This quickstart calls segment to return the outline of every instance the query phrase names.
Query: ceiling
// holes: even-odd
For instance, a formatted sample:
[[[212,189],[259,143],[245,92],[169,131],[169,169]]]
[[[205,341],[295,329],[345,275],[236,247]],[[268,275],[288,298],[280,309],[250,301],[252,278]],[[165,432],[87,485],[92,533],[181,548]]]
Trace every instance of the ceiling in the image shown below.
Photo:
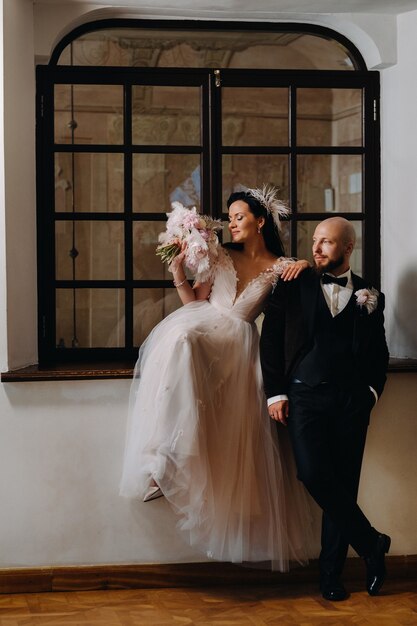
[[[230,10],[258,13],[262,12],[300,14],[346,13],[381,14],[400,14],[408,11],[417,10],[417,0],[258,0],[254,7],[253,0],[87,0],[38,0],[33,0],[35,5],[50,4],[60,4],[64,5],[87,4],[99,8],[108,6],[144,9],[190,9],[197,11],[229,12]]]

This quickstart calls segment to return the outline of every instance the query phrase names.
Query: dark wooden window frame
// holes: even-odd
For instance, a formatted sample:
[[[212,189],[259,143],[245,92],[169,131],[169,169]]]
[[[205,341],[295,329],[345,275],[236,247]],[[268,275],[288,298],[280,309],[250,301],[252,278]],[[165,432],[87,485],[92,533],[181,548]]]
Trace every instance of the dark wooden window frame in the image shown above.
[[[363,156],[363,206],[367,210],[360,213],[337,213],[349,219],[364,221],[366,237],[363,247],[363,270],[378,287],[380,282],[380,145],[379,122],[379,73],[367,71],[363,58],[351,42],[331,29],[305,24],[282,24],[260,23],[133,20],[114,19],[84,24],[65,36],[56,47],[47,66],[37,66],[37,190],[38,224],[39,365],[36,376],[32,367],[22,379],[69,379],[130,377],[137,350],[132,341],[132,316],[126,315],[127,348],[57,349],[55,345],[55,288],[60,287],[120,287],[126,289],[126,306],[132,308],[133,287],[164,287],[170,285],[169,281],[135,281],[127,260],[124,281],[55,281],[54,240],[55,220],[113,220],[125,220],[126,258],[132,253],[131,225],[134,220],[164,220],[164,214],[132,213],[129,195],[130,185],[125,185],[125,214],[98,213],[56,214],[53,209],[54,186],[53,175],[54,142],[53,127],[53,84],[121,84],[125,86],[125,141],[123,146],[94,145],[76,146],[77,152],[117,152],[125,154],[125,181],[132,174],[127,155],[137,152],[156,152],[157,146],[132,146],[129,124],[131,109],[130,87],[135,84],[164,85],[201,85],[203,95],[203,144],[210,147],[210,154],[203,154],[203,150],[195,147],[195,153],[202,153],[202,210],[208,212],[210,207],[221,207],[221,163],[223,154],[280,154],[288,156],[290,165],[290,199],[293,209],[292,222],[323,220],[323,213],[297,213],[296,206],[297,189],[296,158],[298,154],[355,154]],[[253,146],[246,148],[221,147],[221,107],[220,90],[215,87],[213,69],[174,68],[88,67],[57,66],[61,52],[69,43],[86,32],[119,27],[160,29],[253,30],[287,32],[303,32],[331,38],[343,44],[350,53],[355,66],[355,71],[309,70],[261,70],[221,69],[221,87],[289,87],[290,116],[289,143],[287,147],[268,148]],[[363,147],[305,147],[296,145],[296,94],[299,87],[320,88],[363,89]],[[292,254],[297,254],[296,228],[291,228]],[[183,148],[162,146],[161,152],[181,153]],[[74,144],[60,144],[59,151],[74,151]],[[193,148],[186,148],[185,153],[193,152]]]

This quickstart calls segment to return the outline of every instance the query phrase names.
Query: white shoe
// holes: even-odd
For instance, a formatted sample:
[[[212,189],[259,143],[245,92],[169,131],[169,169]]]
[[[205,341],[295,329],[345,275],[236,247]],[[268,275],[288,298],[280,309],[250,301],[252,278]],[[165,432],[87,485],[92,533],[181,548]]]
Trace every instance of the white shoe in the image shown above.
[[[148,502],[155,499],[162,497],[163,497],[163,494],[159,486],[156,485],[151,487],[150,488],[143,498],[143,502]]]

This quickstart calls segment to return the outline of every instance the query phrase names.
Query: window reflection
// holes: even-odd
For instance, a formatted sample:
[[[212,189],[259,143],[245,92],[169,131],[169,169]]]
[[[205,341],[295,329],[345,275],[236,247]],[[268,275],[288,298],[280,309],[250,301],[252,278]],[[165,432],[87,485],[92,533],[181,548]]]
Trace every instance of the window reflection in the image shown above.
[[[362,89],[347,89],[299,88],[297,92],[297,144],[304,146],[362,146]]]
[[[222,129],[223,145],[228,146],[288,146],[289,130],[288,105],[289,101],[287,88],[226,88],[222,88]]]
[[[123,144],[123,87],[119,85],[83,85],[61,84],[55,85],[54,98],[54,121],[55,143],[66,144],[70,143],[79,144]]]
[[[123,202],[124,192],[124,160],[122,154],[114,153],[80,153],[56,152],[55,157],[55,212],[62,212],[76,211],[81,212],[123,212],[124,208]]]
[[[124,320],[125,311],[124,306],[124,291],[119,289],[56,289],[56,344],[58,348],[95,348],[110,347],[120,347],[124,346],[125,340],[124,323],[120,324],[120,320]]]
[[[55,231],[56,253],[56,280],[115,280],[124,278],[124,227],[122,221],[92,221],[88,220],[66,221],[58,220],[56,224]]]
[[[362,212],[362,155],[314,155],[297,155],[298,212]]]
[[[132,86],[132,135],[134,144],[169,145],[201,145],[201,122],[200,118],[201,106],[201,96],[199,87],[170,86]]]
[[[201,29],[180,30],[168,29],[164,30],[136,28],[126,29],[111,28],[97,30],[82,35],[68,45],[60,55],[58,63],[62,65],[146,67],[172,67],[263,69],[319,69],[352,71],[357,69],[355,60],[346,47],[339,42],[322,35],[299,32],[274,32],[250,30],[241,31],[227,30],[210,31]]]
[[[146,212],[165,213],[171,211],[171,202],[178,201],[187,206],[195,206],[199,209],[201,194],[200,163],[200,155],[192,154],[147,154],[133,154],[133,211],[142,213]]]

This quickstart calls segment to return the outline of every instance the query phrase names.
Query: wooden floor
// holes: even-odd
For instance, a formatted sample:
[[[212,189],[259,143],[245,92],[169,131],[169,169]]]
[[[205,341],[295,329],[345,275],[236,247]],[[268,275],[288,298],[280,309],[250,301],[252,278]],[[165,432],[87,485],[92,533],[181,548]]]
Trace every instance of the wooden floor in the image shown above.
[[[355,583],[349,586],[350,598],[343,602],[333,603],[324,601],[313,584],[270,586],[258,586],[252,585],[197,588],[177,588],[41,593],[8,595],[0,596],[0,626],[25,626],[29,625],[50,626],[70,625],[75,626],[128,626],[139,625],[162,626],[172,625],[179,626],[194,624],[200,626],[252,626],[293,625],[306,626],[315,625],[336,626],[348,624],[387,626],[396,625],[417,625],[417,581],[408,579],[396,582],[386,582],[382,595],[372,598]]]

